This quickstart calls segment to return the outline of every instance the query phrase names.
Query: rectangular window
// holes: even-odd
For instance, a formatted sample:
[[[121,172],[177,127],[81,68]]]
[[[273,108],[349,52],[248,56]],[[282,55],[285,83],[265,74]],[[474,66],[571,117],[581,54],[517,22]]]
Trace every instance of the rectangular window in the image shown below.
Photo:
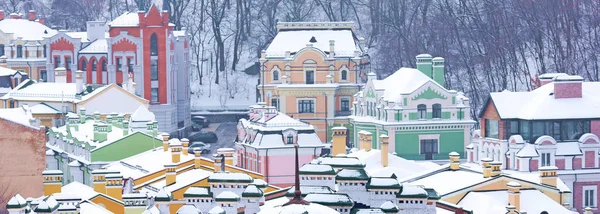
[[[532,137],[531,141],[535,141],[538,138],[542,136],[548,134],[544,131],[546,131],[545,124],[545,122],[541,121],[532,121]]]
[[[509,134],[508,138],[509,137],[513,135],[518,135],[519,133],[519,121],[517,120],[512,120],[514,121],[510,121],[510,127]]]
[[[314,71],[307,71],[305,72],[306,84],[314,84]]]
[[[133,72],[133,68],[134,66],[132,58],[127,58],[128,70],[128,72]]]
[[[65,66],[66,70],[70,71],[71,69],[70,70],[71,58],[69,57],[65,57]]]
[[[417,107],[418,111],[418,119],[427,119],[427,110],[426,105],[422,104],[419,104]]]
[[[523,139],[525,141],[529,142],[531,139],[531,134],[530,136],[531,131],[530,130],[530,126],[531,122],[529,121],[520,121],[520,125],[519,123],[520,128],[520,132]]]
[[[342,98],[341,101],[341,107],[340,105],[341,111],[349,111],[349,99],[347,98]]]
[[[158,80],[158,60],[156,59],[152,59],[151,62],[151,80]]]
[[[56,56],[54,57],[55,63],[55,67],[53,68],[57,68],[61,66],[60,62],[61,64],[60,56]]]
[[[592,185],[590,186],[583,186],[583,207],[589,207],[593,208],[597,207],[596,199],[597,193],[596,194],[597,187],[596,185]]]
[[[314,100],[299,100],[298,103],[298,112],[301,113],[314,113]]]
[[[40,73],[40,78],[43,82],[47,82],[47,71],[45,70],[41,70]]]
[[[541,156],[542,157],[541,160],[541,165],[542,167],[547,166],[551,166],[551,160],[550,153],[542,153]]]
[[[278,98],[272,98],[271,101],[271,105],[274,107],[278,110],[279,110],[279,102]]]
[[[559,141],[561,138],[561,131],[560,133],[561,127],[561,122],[559,121],[554,121],[553,123],[552,132],[553,130],[553,135],[552,135],[555,140]]]
[[[121,58],[116,58],[116,60],[117,72],[121,72],[122,66],[121,62]]]
[[[485,122],[485,137],[488,138],[498,138],[499,134],[499,122],[496,120],[492,120],[486,119]]]
[[[287,137],[286,144],[293,144],[294,142],[294,137],[292,135],[288,135]]]
[[[151,91],[151,102],[154,103],[158,103],[158,88],[152,88]]]

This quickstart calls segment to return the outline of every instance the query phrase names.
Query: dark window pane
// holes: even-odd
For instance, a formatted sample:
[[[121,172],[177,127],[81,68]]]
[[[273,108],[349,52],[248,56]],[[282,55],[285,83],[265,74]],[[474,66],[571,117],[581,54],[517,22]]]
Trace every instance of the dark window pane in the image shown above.
[[[533,121],[532,124],[532,137],[531,141],[534,141],[541,136],[545,135],[545,122],[539,121]]]
[[[521,135],[525,141],[530,141],[531,139],[530,125],[530,121],[520,121],[520,131]]]
[[[152,34],[151,37],[150,42],[150,46],[151,56],[158,56],[158,43],[156,34]]]
[[[427,117],[427,112],[426,105],[422,104],[420,104],[416,107],[418,108],[418,119],[426,119]]]
[[[433,107],[432,117],[435,118],[441,118],[441,104],[434,104]]]
[[[152,59],[151,62],[151,80],[158,80],[158,60],[156,59]]]
[[[494,138],[498,138],[499,134],[499,122],[496,120],[490,120],[486,119],[485,122],[485,137]]]

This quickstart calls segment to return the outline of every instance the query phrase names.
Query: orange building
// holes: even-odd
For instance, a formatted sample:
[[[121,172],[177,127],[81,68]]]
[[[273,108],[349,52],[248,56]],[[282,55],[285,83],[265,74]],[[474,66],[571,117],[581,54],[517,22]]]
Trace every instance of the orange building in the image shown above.
[[[362,38],[358,38],[354,31],[354,22],[319,22],[315,23],[301,22],[280,22],[277,26],[278,33],[267,49],[262,52],[260,60],[262,76],[258,88],[261,98],[266,104],[277,107],[279,111],[292,117],[297,118],[314,126],[317,133],[322,141],[329,141],[332,127],[336,125],[344,125],[349,124],[346,116],[350,115],[350,107],[353,101],[353,95],[358,92],[369,68],[369,61],[364,46]]]

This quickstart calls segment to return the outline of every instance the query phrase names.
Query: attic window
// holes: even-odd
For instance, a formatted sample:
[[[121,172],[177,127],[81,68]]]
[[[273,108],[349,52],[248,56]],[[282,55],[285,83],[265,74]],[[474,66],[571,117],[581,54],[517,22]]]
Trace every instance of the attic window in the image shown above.
[[[287,136],[287,142],[285,143],[290,144],[294,144],[294,139],[293,134],[292,136],[291,134]]]
[[[309,42],[314,43],[318,42],[317,41],[315,37],[313,36],[309,41]]]

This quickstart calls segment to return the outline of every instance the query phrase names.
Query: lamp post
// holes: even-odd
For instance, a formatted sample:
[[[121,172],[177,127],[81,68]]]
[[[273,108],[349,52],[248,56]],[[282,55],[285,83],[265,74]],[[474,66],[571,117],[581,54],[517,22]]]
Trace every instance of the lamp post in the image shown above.
[[[326,92],[321,93],[323,94],[325,102],[325,117],[326,133],[326,142],[329,142],[328,124],[328,103],[327,96]]]

